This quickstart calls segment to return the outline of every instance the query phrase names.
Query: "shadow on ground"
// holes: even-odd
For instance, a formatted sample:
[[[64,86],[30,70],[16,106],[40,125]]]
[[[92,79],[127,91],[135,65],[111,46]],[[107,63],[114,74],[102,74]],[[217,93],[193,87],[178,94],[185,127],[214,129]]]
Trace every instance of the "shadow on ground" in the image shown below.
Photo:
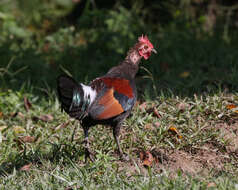
[[[9,157],[6,162],[3,162],[0,166],[0,176],[8,175],[8,174],[12,173],[15,169],[17,170],[24,171],[23,167],[29,164],[38,165],[42,165],[44,161],[49,161],[52,163],[59,163],[63,165],[66,164],[70,164],[70,162],[73,162],[78,161],[79,157],[84,156],[84,151],[83,146],[80,145],[82,144],[69,143],[71,144],[56,144],[50,143],[51,147],[49,152],[45,153],[46,152],[39,149],[33,152],[29,150],[27,150],[26,145],[21,145],[23,149],[18,153],[13,156]]]

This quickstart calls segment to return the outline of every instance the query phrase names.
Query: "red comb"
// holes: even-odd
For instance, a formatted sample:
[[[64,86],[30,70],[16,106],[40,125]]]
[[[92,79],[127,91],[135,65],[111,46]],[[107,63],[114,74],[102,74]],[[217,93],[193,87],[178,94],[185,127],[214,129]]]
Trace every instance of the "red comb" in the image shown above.
[[[138,38],[138,41],[142,43],[146,43],[149,47],[153,48],[153,47],[152,43],[151,43],[146,35],[144,36],[143,37],[143,33],[142,36]]]

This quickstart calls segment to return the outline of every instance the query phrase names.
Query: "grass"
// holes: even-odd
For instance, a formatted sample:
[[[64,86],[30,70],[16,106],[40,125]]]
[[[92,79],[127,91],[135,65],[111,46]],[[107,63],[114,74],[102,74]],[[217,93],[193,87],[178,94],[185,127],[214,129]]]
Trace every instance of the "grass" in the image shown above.
[[[74,135],[74,140],[71,139],[74,126],[79,124],[72,119],[67,126],[60,125],[69,119],[67,115],[60,111],[59,104],[53,93],[51,98],[40,98],[24,91],[14,92],[10,90],[1,94],[1,113],[0,124],[1,132],[0,185],[1,189],[96,189],[182,189],[207,189],[210,185],[212,189],[237,189],[238,179],[237,144],[233,145],[233,140],[238,136],[236,128],[238,116],[234,108],[230,109],[229,105],[237,104],[238,94],[226,94],[221,92],[210,96],[195,96],[191,98],[168,97],[161,94],[157,99],[138,103],[132,114],[126,121],[121,133],[121,144],[123,149],[130,157],[130,162],[123,162],[119,160],[111,129],[107,127],[97,126],[90,130],[90,140],[92,148],[96,154],[95,162],[84,163],[83,132],[78,125]],[[151,167],[145,167],[139,155],[144,151],[150,151],[154,159]],[[37,120],[33,116],[47,115],[52,115],[51,121]],[[24,108],[24,97],[28,98],[32,105],[28,112]],[[34,137],[34,142],[25,141],[20,139],[27,136]],[[176,128],[181,138],[168,129],[172,126]],[[156,116],[154,109],[159,112]],[[234,135],[230,139],[227,135]]]

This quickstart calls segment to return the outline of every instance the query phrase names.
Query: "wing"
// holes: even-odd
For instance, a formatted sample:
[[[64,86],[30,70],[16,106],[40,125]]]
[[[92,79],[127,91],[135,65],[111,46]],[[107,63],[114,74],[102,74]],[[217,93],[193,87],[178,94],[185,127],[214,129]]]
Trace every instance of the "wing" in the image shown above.
[[[98,93],[98,95],[94,102],[91,106],[89,112],[91,116],[95,119],[99,120],[108,119],[116,116],[132,108],[134,105],[136,98],[136,96],[131,85],[129,80],[124,79],[107,77],[102,77],[104,78],[99,78],[95,80],[91,83],[91,87],[95,89]]]

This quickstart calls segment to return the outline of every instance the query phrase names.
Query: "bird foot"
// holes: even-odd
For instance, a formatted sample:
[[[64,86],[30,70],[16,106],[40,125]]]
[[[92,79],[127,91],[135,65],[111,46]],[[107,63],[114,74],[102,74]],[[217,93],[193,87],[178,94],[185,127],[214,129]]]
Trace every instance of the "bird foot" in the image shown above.
[[[85,162],[86,164],[88,157],[93,163],[94,161],[94,154],[90,149],[90,147],[88,137],[86,137],[84,141],[85,145]]]
[[[120,153],[120,159],[123,161],[128,162],[130,159],[128,155],[123,153]]]
[[[88,158],[92,161],[90,162],[94,162],[95,159],[93,158],[95,157],[93,152],[92,154],[92,151],[88,149],[86,149],[85,152],[85,161],[86,163]]]

